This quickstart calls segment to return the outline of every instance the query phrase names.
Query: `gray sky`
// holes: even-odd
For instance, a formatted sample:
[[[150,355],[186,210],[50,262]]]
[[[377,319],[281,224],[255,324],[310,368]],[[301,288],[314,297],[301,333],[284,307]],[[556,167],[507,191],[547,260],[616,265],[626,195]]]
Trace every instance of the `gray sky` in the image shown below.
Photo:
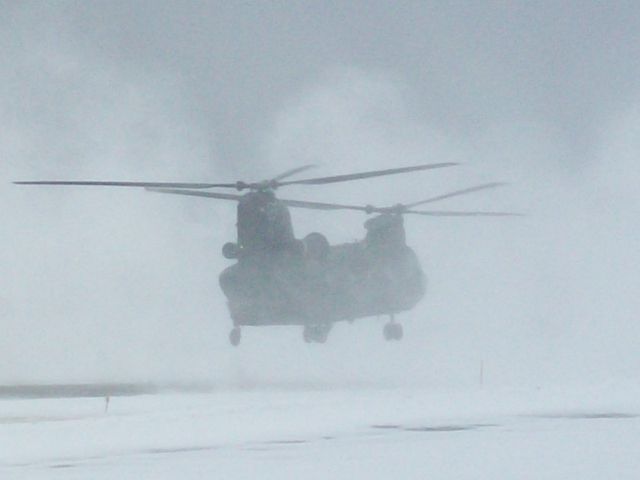
[[[259,161],[261,142],[282,106],[331,69],[353,68],[393,75],[402,81],[412,117],[454,135],[468,135],[497,122],[523,121],[546,124],[558,141],[566,145],[569,157],[557,161],[577,166],[593,157],[594,131],[601,120],[637,95],[638,58],[640,50],[638,7],[636,2],[380,2],[144,2],[58,2],[10,2],[3,10],[3,49],[12,61],[4,64],[10,81],[4,88],[13,88],[17,110],[24,112],[24,92],[46,103],[70,87],[82,88],[87,79],[100,75],[113,75],[146,90],[173,90],[174,96],[162,99],[181,113],[192,130],[214,144],[217,161],[223,164]],[[65,120],[66,113],[54,105],[46,105],[51,121]],[[71,105],[83,100],[69,91]],[[49,133],[43,124],[41,135]]]
[[[491,358],[505,381],[518,378],[517,364],[531,375],[549,375],[558,364],[587,369],[588,364],[625,373],[640,361],[628,359],[640,335],[631,320],[637,310],[637,157],[640,120],[640,7],[637,2],[381,2],[164,2],[144,1],[1,2],[0,169],[4,238],[0,239],[5,332],[0,347],[11,361],[0,369],[0,379],[82,378],[204,376],[214,362],[230,377],[266,378],[264,356],[271,358],[269,373],[302,364],[286,378],[327,378],[318,363],[342,379],[345,358],[354,363],[353,378],[394,378],[393,364],[421,364],[424,379],[441,379],[429,364],[462,381],[482,357]],[[457,208],[518,209],[534,214],[521,223],[410,222],[407,236],[420,255],[431,281],[429,298],[414,314],[414,337],[391,360],[370,344],[380,336],[377,322],[340,334],[320,359],[310,357],[296,334],[265,332],[266,345],[239,361],[225,347],[228,318],[216,276],[225,265],[218,248],[233,236],[233,207],[131,192],[18,189],[7,182],[20,178],[225,181],[262,179],[303,163],[319,163],[318,175],[427,162],[464,161],[460,170],[310,190],[287,190],[288,197],[384,204],[414,200],[481,181],[512,180],[512,193],[496,193],[446,204]],[[361,219],[350,214],[294,213],[297,235],[320,229],[335,243],[362,235]],[[291,348],[290,358],[273,359],[283,348]],[[347,338],[364,338],[354,350]]]

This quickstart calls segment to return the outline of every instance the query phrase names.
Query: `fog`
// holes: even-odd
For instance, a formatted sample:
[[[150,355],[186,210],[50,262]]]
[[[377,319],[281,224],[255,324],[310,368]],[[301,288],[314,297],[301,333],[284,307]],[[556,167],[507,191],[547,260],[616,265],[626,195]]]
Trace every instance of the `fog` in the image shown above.
[[[0,163],[0,316],[0,383],[134,381],[157,382],[203,382],[243,387],[288,385],[327,388],[372,385],[471,386],[482,382],[498,385],[535,385],[637,378],[639,367],[639,212],[640,75],[640,7],[634,2],[515,2],[324,2],[269,3],[235,2],[58,2],[1,2]],[[405,218],[408,242],[419,255],[429,281],[427,296],[414,310],[398,316],[406,328],[403,343],[386,344],[382,338],[383,318],[336,325],[326,345],[304,345],[298,327],[246,328],[242,345],[234,350],[226,339],[231,324],[217,274],[230,263],[219,254],[222,243],[235,239],[235,203],[164,196],[133,189],[18,187],[9,182],[27,179],[197,181],[262,180],[299,165],[315,164],[314,176],[426,163],[459,162],[459,167],[337,185],[280,189],[281,198],[387,205],[413,201],[488,181],[508,181],[509,187],[442,202],[441,208],[519,211],[528,214],[520,218]],[[365,216],[356,212],[293,211],[296,236],[320,230],[335,244],[363,237]]]

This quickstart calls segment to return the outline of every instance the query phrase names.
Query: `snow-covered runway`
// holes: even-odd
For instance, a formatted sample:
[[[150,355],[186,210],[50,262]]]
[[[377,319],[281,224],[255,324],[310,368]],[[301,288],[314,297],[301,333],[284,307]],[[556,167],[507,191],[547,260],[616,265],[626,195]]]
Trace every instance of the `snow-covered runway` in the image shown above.
[[[47,398],[46,391],[32,387],[27,398],[19,398],[19,388],[6,389],[0,403],[0,479],[109,479],[290,478],[319,479],[364,478],[537,479],[637,479],[640,474],[640,385],[630,382],[588,387],[541,388],[528,390],[490,389],[440,390],[393,388],[274,385],[244,389],[239,387],[191,386],[156,387],[141,385],[83,386],[76,397],[67,387],[57,389],[66,398]],[[107,400],[103,393],[116,393]]]

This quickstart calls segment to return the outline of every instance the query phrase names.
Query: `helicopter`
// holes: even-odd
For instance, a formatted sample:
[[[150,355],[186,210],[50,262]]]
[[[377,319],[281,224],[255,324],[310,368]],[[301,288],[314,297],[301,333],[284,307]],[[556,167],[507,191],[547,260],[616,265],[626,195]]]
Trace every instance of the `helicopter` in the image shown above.
[[[292,180],[288,179],[313,167],[308,165],[288,170],[273,178],[259,182],[238,181],[230,183],[97,181],[71,181],[63,180],[15,181],[19,185],[138,187],[156,193],[235,201],[237,205],[237,241],[225,243],[222,248],[223,257],[236,262],[223,270],[219,277],[219,284],[225,296],[233,326],[229,334],[229,342],[234,346],[240,345],[242,326],[302,325],[302,336],[306,343],[325,343],[334,324],[339,321],[353,321],[360,318],[388,316],[389,320],[384,326],[383,335],[386,341],[402,340],[403,326],[395,320],[396,314],[413,309],[426,293],[426,278],[416,254],[407,244],[404,223],[404,215],[463,217],[474,216],[494,217],[514,216],[520,214],[508,212],[430,210],[414,210],[419,206],[474,192],[504,186],[502,182],[487,183],[447,193],[410,203],[383,207],[291,200],[276,197],[276,189],[291,185],[323,185],[449,167],[457,163],[433,163],[420,165],[332,176]],[[331,245],[323,234],[313,231],[300,240],[295,237],[289,207],[330,211],[349,210],[376,216],[365,220],[365,237],[355,242]],[[241,193],[226,193],[210,189],[234,189]]]

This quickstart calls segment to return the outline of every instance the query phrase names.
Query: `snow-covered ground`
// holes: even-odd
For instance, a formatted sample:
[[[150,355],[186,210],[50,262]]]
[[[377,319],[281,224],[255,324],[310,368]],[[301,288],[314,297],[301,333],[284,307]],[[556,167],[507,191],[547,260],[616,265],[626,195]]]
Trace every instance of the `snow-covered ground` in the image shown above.
[[[119,388],[128,395],[111,396],[108,403],[96,387],[89,397],[0,399],[0,479],[198,479],[205,478],[308,479],[538,479],[640,479],[640,384],[630,381],[588,386],[524,389],[477,388],[473,389],[379,388],[314,385],[255,385],[249,389],[211,386],[156,391]]]

